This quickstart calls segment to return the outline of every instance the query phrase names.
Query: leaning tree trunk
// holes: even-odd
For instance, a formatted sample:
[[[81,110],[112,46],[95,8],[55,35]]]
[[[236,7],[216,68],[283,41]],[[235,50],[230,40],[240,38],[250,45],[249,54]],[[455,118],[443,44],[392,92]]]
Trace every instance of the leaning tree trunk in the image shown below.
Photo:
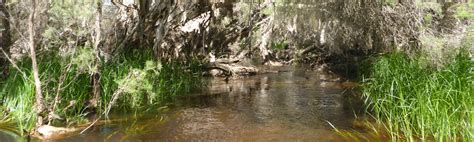
[[[29,41],[30,55],[32,62],[32,68],[35,86],[35,93],[36,91],[35,100],[35,106],[34,108],[38,116],[37,117],[37,121],[36,126],[38,127],[42,125],[43,125],[43,117],[42,115],[44,108],[42,100],[43,100],[41,85],[41,82],[39,76],[39,71],[37,62],[36,58],[35,43],[35,24],[36,4],[36,0],[31,0],[31,11],[28,24],[29,24],[28,28],[29,34]]]

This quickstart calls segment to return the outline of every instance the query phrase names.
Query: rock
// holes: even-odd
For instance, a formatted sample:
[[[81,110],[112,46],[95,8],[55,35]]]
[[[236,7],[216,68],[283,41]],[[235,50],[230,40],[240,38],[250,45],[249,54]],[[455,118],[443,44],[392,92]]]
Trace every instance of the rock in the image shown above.
[[[213,69],[209,71],[210,75],[213,76],[218,76],[223,75],[223,74],[222,70],[217,69]]]
[[[60,137],[70,133],[75,132],[79,130],[78,128],[71,128],[57,127],[49,125],[45,125],[38,127],[36,130],[37,134],[39,134],[40,138],[43,139],[52,139]]]

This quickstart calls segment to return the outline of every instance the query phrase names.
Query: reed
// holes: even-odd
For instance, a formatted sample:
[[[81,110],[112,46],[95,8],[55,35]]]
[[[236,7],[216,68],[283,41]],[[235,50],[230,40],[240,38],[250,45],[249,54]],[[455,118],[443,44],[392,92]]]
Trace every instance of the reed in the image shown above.
[[[395,53],[383,56],[377,59],[371,70],[372,71],[369,78],[364,79],[363,95],[368,106],[368,112],[372,113],[379,123],[386,127],[392,139],[396,141],[402,139],[410,141],[423,140],[451,141],[456,140],[472,140],[474,136],[473,126],[474,122],[473,109],[474,99],[472,96],[474,93],[474,64],[466,50],[461,50],[451,62],[440,68],[432,67],[427,59],[420,55],[411,57],[403,53]]]

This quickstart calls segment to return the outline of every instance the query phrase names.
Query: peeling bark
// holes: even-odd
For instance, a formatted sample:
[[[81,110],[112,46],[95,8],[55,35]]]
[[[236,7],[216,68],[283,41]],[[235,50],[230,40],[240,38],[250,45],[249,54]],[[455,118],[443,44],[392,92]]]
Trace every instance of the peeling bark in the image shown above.
[[[97,5],[95,27],[94,47],[95,55],[95,66],[95,70],[92,75],[92,89],[93,87],[92,95],[92,99],[90,100],[90,104],[93,108],[97,107],[101,92],[100,73],[101,69],[100,62],[100,54],[99,56],[100,51],[100,47],[102,40],[101,35],[101,31],[102,11],[102,2],[98,0]]]

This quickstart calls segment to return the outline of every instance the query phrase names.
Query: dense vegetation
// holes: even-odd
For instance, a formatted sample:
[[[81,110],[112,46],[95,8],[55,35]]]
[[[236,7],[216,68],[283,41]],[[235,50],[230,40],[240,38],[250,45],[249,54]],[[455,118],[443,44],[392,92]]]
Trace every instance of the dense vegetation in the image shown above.
[[[462,140],[472,140],[474,137],[473,129],[474,121],[473,110],[474,80],[474,62],[472,55],[473,35],[472,26],[467,26],[466,31],[460,39],[453,39],[453,35],[448,35],[428,36],[424,41],[423,49],[413,52],[399,52],[391,53],[374,58],[369,72],[364,79],[363,95],[368,106],[368,112],[377,120],[378,124],[383,126],[381,131],[387,131],[389,136],[395,141],[402,139],[410,141],[427,140],[445,141]],[[468,21],[472,20],[472,7],[463,5],[457,6],[455,16]],[[457,40],[461,43],[452,42]]]
[[[197,87],[202,85],[201,76],[193,73],[199,72],[200,68],[197,63],[186,64],[177,62],[162,64],[153,61],[152,56],[140,51],[132,52],[133,54],[125,54],[118,56],[110,62],[103,64],[101,80],[102,85],[101,96],[97,110],[100,113],[109,109],[109,103],[118,104],[114,107],[122,108],[119,110],[146,110],[146,108],[156,105],[170,97],[188,92]],[[62,57],[54,53],[48,53],[38,57],[41,74],[41,79],[44,80],[44,94],[49,106],[53,106],[47,123],[55,124],[50,121],[60,123],[65,123],[69,125],[80,124],[86,121],[82,115],[89,113],[95,113],[89,101],[91,100],[90,90],[93,89],[90,82],[91,78],[89,70],[91,61],[90,54],[91,48],[84,48],[76,54],[69,57]],[[34,82],[32,81],[31,66],[31,61],[25,60],[22,62],[17,63],[18,68],[10,67],[9,71],[9,75],[6,80],[2,82],[3,87],[0,94],[4,101],[2,111],[9,112],[3,119],[11,119],[18,124],[20,130],[28,130],[35,127],[35,114],[32,109],[34,104]]]
[[[364,64],[362,87],[362,95],[367,105],[367,112],[375,118],[393,140],[474,140],[474,97],[474,63],[472,55],[474,42],[474,3],[465,1],[437,2],[402,0],[364,1],[360,0],[324,2],[308,9],[318,9],[301,16],[288,16],[291,10],[299,10],[304,4],[295,5],[287,1],[263,1],[259,4],[228,1],[216,3],[204,0],[190,2],[167,0],[163,1],[149,0],[140,0],[128,5],[121,0],[113,0],[105,4],[100,0],[25,1],[12,0],[7,2],[0,1],[0,12],[6,16],[0,22],[2,26],[1,44],[0,117],[0,129],[6,129],[23,134],[34,133],[40,126],[76,126],[95,123],[89,116],[107,117],[112,111],[152,111],[173,97],[186,94],[205,85],[204,74],[228,77],[253,74],[258,71],[251,62],[257,57],[260,62],[253,64],[282,65],[305,63],[313,66],[328,65],[328,70],[347,75],[359,65]],[[312,19],[316,23],[301,23],[307,18]]]
[[[35,44],[38,51],[35,56],[38,70],[34,71],[31,56],[22,53],[25,48],[22,42],[29,43],[22,34],[31,34],[26,31],[22,32],[11,32],[12,39],[20,41],[12,44],[10,48],[2,48],[4,63],[10,63],[3,69],[4,75],[0,83],[1,116],[2,126],[12,131],[23,134],[34,132],[36,128],[42,125],[65,126],[74,126],[88,124],[95,120],[86,119],[91,115],[106,116],[113,111],[140,111],[145,112],[158,107],[166,100],[178,95],[183,95],[204,85],[202,77],[203,62],[195,59],[169,60],[157,59],[151,47],[139,47],[131,45],[118,49],[111,55],[105,56],[96,43],[104,44],[105,39],[87,41],[87,38],[98,38],[92,35],[89,25],[80,22],[92,24],[96,21],[97,10],[93,10],[95,4],[101,5],[101,1],[86,1],[81,5],[74,1],[66,1],[66,3],[52,3],[48,9],[49,17],[44,21],[44,25],[34,24],[42,35],[34,39],[40,41]],[[23,24],[28,25],[28,20],[20,18],[28,13],[21,12],[27,4],[20,1],[14,1],[7,5],[14,18],[18,18],[18,23],[10,23],[14,27]],[[41,82],[41,103],[44,107],[42,111],[38,112],[37,91],[35,87],[36,80],[33,76],[36,71]],[[99,82],[99,92],[95,92],[95,82]],[[89,11],[81,11],[84,9],[93,9]],[[43,15],[37,15],[41,19]],[[17,30],[23,30],[22,26]],[[43,119],[37,119],[40,115]],[[110,20],[103,23],[114,21]],[[114,27],[103,28],[109,29]]]
[[[472,70],[474,63],[463,49],[448,66],[437,69],[432,67],[429,62],[421,56],[410,57],[404,53],[395,53],[381,57],[376,62],[373,66],[373,71],[364,88],[364,94],[370,107],[370,111],[389,132],[391,137],[395,139],[399,138],[411,140],[420,139],[428,140],[433,138],[437,140],[468,139],[473,139],[472,126],[472,106],[474,102],[472,95],[474,92],[474,73]]]

